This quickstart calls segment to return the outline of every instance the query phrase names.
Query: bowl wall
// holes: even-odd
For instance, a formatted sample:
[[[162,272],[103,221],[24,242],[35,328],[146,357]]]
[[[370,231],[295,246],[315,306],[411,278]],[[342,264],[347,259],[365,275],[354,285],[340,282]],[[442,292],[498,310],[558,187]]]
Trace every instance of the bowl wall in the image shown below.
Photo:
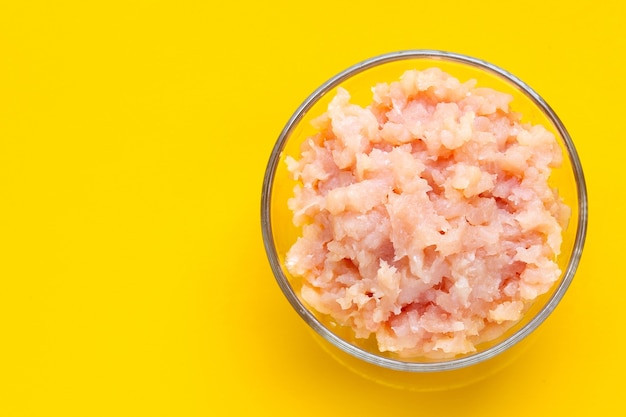
[[[365,361],[388,368],[409,371],[427,371],[455,369],[483,361],[509,348],[530,333],[550,314],[564,294],[572,279],[580,258],[586,230],[587,207],[584,177],[576,151],[567,131],[551,108],[529,87],[512,75],[490,64],[465,56],[436,51],[406,51],[374,58],[356,65],[332,78],[307,98],[289,121],[279,138],[269,161],[263,190],[262,213],[263,230],[267,252],[279,285],[295,309],[314,330],[338,348]],[[557,189],[562,199],[572,210],[570,221],[563,233],[562,249],[557,261],[562,271],[561,277],[549,292],[538,298],[530,307],[522,319],[501,336],[489,342],[477,346],[478,352],[441,361],[427,358],[400,358],[393,354],[379,352],[372,338],[366,340],[354,338],[351,330],[338,325],[331,317],[320,314],[309,308],[299,295],[301,284],[300,278],[291,276],[284,266],[285,255],[301,233],[291,222],[292,214],[287,205],[296,183],[290,176],[285,161],[287,155],[298,158],[301,143],[315,132],[310,122],[324,112],[339,86],[349,91],[353,103],[365,106],[372,101],[371,87],[378,83],[395,81],[408,69],[422,69],[437,67],[464,82],[475,78],[478,87],[487,87],[513,95],[511,109],[522,114],[522,122],[541,124],[554,134],[562,148],[564,157],[562,167],[553,170],[549,185]]]

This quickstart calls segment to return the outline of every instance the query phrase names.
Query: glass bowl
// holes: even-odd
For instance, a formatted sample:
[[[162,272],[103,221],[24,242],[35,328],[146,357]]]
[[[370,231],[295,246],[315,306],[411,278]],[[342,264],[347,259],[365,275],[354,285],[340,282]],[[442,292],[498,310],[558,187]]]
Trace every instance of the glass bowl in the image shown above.
[[[278,137],[267,164],[262,190],[261,217],[263,238],[268,258],[277,282],[286,297],[295,310],[316,333],[331,344],[332,348],[351,358],[394,371],[422,372],[451,371],[478,364],[495,357],[511,348],[535,330],[553,311],[568,289],[579,263],[586,233],[587,217],[587,194],[582,167],[573,142],[559,118],[546,102],[530,87],[512,74],[490,63],[460,54],[430,50],[412,50],[384,54],[359,63],[334,76],[319,87],[298,107]],[[338,86],[350,91],[352,102],[363,106],[371,102],[372,88],[376,83],[397,81],[401,74],[410,69],[421,70],[435,66],[463,82],[475,78],[478,87],[487,87],[512,95],[511,110],[522,114],[522,121],[540,124],[553,133],[562,149],[564,157],[562,165],[552,171],[549,181],[551,187],[558,189],[559,195],[572,211],[568,225],[563,230],[561,251],[556,260],[562,273],[549,291],[536,299],[524,313],[521,320],[508,329],[505,333],[491,341],[478,344],[476,352],[443,359],[424,357],[405,358],[392,353],[379,351],[371,339],[357,339],[352,330],[335,322],[331,317],[317,312],[310,308],[300,295],[301,279],[290,274],[285,265],[286,254],[301,232],[292,222],[293,216],[287,205],[297,182],[290,177],[285,160],[287,156],[298,157],[301,143],[315,133],[310,121],[324,113]]]

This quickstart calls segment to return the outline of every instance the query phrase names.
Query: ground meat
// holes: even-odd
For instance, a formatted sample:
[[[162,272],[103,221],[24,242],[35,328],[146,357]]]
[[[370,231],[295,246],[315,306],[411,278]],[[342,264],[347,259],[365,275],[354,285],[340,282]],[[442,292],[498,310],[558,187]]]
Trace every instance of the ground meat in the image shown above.
[[[547,182],[552,168],[561,164],[562,152],[553,135],[542,126],[522,123],[520,115],[509,110],[510,95],[485,88],[476,88],[474,80],[463,83],[436,68],[408,71],[398,81],[373,86],[373,102],[365,108],[351,103],[349,93],[340,88],[325,113],[313,122],[318,133],[306,140],[297,158],[287,157],[288,169],[298,184],[289,205],[302,234],[287,254],[286,265],[292,275],[303,278],[301,297],[316,311],[330,315],[339,324],[351,327],[358,338],[376,337],[380,351],[393,351],[403,356],[428,356],[449,357],[475,351],[477,343],[497,337],[520,318],[533,300],[550,289],[561,273],[555,259],[560,250],[561,232],[571,213]]]

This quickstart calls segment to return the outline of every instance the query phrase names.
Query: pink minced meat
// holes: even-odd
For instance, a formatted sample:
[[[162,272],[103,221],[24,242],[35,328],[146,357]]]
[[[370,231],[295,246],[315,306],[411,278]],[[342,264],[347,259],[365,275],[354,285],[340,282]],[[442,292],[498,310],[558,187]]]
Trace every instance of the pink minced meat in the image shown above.
[[[555,260],[560,250],[562,229],[568,221],[570,212],[547,182],[552,168],[561,165],[562,152],[553,135],[542,126],[521,123],[520,115],[509,111],[511,96],[486,88],[476,88],[474,80],[463,83],[434,67],[424,71],[407,71],[398,81],[373,87],[373,102],[365,108],[350,103],[348,92],[340,88],[325,113],[313,122],[318,133],[303,143],[299,159],[287,157],[288,168],[298,183],[289,204],[295,225],[302,227],[302,235],[287,253],[286,266],[291,274],[302,278],[301,297],[318,312],[329,315],[339,324],[351,327],[358,338],[375,336],[380,350],[395,352],[405,357],[418,356],[450,357],[475,351],[478,343],[496,338],[519,319],[532,301],[549,290],[562,274]]]

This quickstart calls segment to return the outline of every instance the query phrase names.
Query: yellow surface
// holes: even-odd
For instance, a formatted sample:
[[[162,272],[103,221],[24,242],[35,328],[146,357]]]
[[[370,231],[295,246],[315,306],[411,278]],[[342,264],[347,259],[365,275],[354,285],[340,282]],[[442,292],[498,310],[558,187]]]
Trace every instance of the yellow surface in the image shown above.
[[[626,370],[623,297],[626,287],[618,261],[623,260],[624,164],[623,106],[626,45],[625,7],[622,2],[473,2],[351,1],[259,2],[163,1],[54,2],[2,1],[0,11],[0,416],[191,416],[270,415],[276,416],[429,415],[499,416],[552,415],[624,415],[626,406],[621,383]],[[450,391],[418,393],[376,384],[346,369],[321,348],[281,294],[266,261],[260,233],[259,211],[262,176],[273,142],[296,106],[320,83],[351,64],[382,52],[417,48],[444,49],[480,57],[508,69],[537,89],[559,114],[577,144],[588,181],[591,219],[583,260],[570,291],[524,353],[508,367],[482,381]]]

